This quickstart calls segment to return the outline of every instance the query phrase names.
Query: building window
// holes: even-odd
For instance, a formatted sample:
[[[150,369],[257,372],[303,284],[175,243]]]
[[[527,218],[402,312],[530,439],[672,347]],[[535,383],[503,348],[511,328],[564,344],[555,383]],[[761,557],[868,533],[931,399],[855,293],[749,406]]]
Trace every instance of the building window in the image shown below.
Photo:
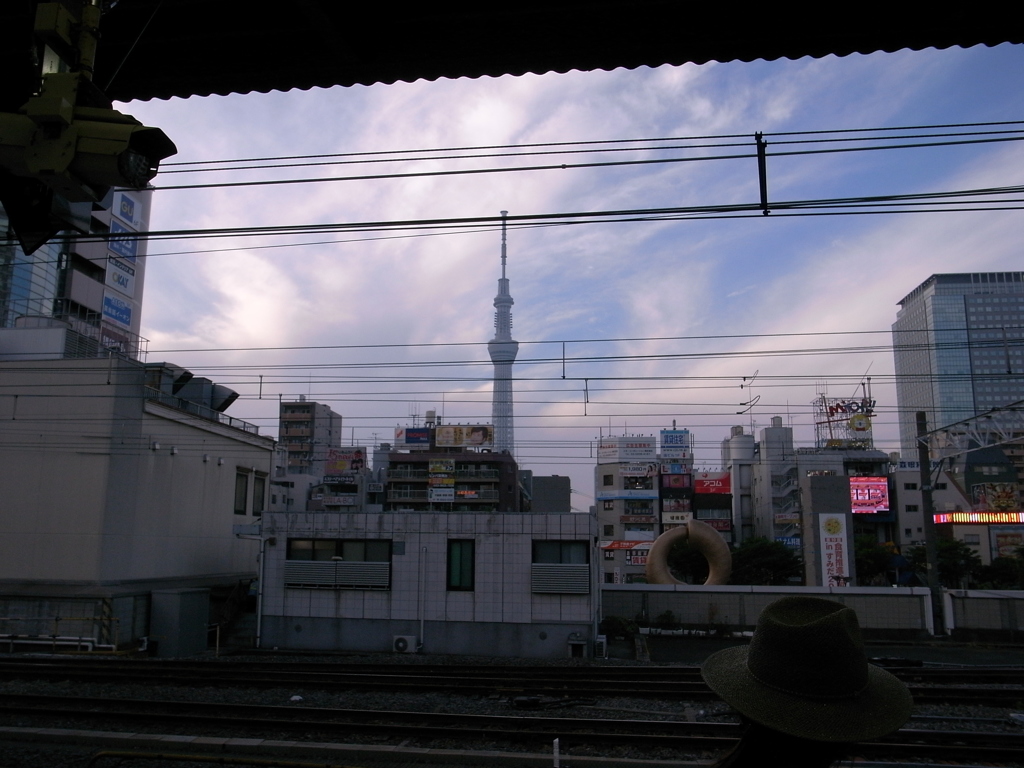
[[[905,506],[905,511],[909,513],[910,512],[919,512],[919,505],[914,504],[914,505],[909,504]]]
[[[615,528],[614,524],[603,525],[603,535],[609,537],[614,536],[615,532]]]
[[[253,479],[252,515],[256,516],[261,515],[265,509],[266,487],[266,475],[257,473]]]
[[[602,482],[604,487],[608,487],[613,486],[614,482],[613,475],[607,474],[603,476]]]
[[[917,490],[918,488],[918,484],[909,482],[908,483],[904,483],[904,490]]]
[[[614,510],[615,506],[615,502],[612,500],[604,500],[603,505],[604,510]]]
[[[561,594],[590,594],[589,541],[535,540],[532,548],[533,552],[531,571],[531,592],[536,593]]]
[[[238,471],[236,475],[234,498],[234,514],[241,515],[245,515],[247,511],[248,491],[248,485],[249,473]]]
[[[947,487],[947,483],[935,483],[934,488],[934,490],[946,490],[948,486]]]
[[[533,545],[533,564],[585,564],[589,562],[588,555],[589,547],[586,541],[570,541],[552,540],[542,541],[534,540]]]
[[[474,587],[474,560],[475,542],[471,540],[449,540],[448,548],[447,589],[451,591],[472,591]]]
[[[964,543],[970,545],[980,545],[980,534],[964,534],[963,539]]]
[[[288,539],[284,578],[286,587],[297,588],[356,589],[390,589],[392,541],[383,539],[361,540],[339,539]]]
[[[604,552],[604,560],[608,560],[615,561],[615,550],[607,549],[602,552]]]

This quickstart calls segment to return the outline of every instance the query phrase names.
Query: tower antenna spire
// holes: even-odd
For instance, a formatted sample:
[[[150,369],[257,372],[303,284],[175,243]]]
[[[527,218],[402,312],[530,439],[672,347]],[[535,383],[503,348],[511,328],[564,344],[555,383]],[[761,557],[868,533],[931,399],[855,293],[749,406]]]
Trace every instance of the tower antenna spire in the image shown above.
[[[507,210],[500,213],[502,218],[501,259],[501,276],[498,282],[498,292],[494,300],[495,313],[494,320],[495,335],[488,345],[488,351],[494,366],[492,417],[495,433],[494,443],[496,451],[514,453],[512,367],[518,352],[518,343],[511,337],[512,317],[511,308],[514,303],[509,290],[509,281],[506,275],[507,257]]]

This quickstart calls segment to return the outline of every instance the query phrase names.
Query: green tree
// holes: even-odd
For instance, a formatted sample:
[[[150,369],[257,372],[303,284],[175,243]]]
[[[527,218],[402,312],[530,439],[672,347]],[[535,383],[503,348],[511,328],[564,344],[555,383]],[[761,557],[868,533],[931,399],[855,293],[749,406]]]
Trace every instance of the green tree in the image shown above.
[[[980,556],[968,545],[957,539],[943,538],[936,541],[940,584],[949,589],[956,589],[973,586],[976,582],[982,568]],[[921,575],[922,583],[927,583],[925,547],[919,546],[910,549],[907,556],[915,570]]]
[[[732,552],[733,562],[731,583],[745,585],[780,585],[788,583],[791,577],[802,578],[803,570],[802,560],[795,550],[779,542],[764,538],[754,538],[746,541]]]
[[[883,579],[886,575],[892,559],[892,550],[887,546],[877,541],[874,536],[867,534],[856,535],[854,542],[856,572],[858,584],[864,586],[880,583],[886,583],[889,579]]]
[[[685,539],[677,539],[673,544],[667,556],[667,562],[671,571],[680,580],[690,584],[702,584],[707,579],[709,570],[707,561],[697,548],[692,545]]]
[[[1020,589],[1024,584],[1024,562],[1018,557],[997,557],[992,560],[991,565],[980,567],[977,579],[979,587],[990,589]]]

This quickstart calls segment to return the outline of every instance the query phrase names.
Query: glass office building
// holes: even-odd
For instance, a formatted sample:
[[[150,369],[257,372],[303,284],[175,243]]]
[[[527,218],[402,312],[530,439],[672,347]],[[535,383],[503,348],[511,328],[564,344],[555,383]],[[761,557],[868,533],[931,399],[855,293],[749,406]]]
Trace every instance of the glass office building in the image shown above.
[[[1024,398],[1024,272],[937,274],[931,276],[899,302],[900,308],[892,328],[902,451],[908,459],[916,456],[916,411],[927,412],[929,429],[936,429]]]

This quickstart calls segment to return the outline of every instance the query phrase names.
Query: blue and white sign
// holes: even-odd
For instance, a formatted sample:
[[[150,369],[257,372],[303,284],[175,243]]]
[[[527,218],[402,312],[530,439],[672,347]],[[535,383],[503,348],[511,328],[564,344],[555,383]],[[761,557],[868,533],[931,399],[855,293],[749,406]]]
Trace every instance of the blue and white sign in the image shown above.
[[[131,327],[133,308],[131,303],[120,298],[108,292],[104,292],[103,307],[102,313],[104,318],[116,324],[127,328]]]
[[[139,198],[125,191],[116,191],[113,196],[113,201],[111,213],[130,227],[134,231],[142,230],[143,212],[143,203]]]
[[[691,438],[689,430],[662,430],[660,434],[661,438],[661,457],[668,459],[672,458],[679,459],[691,458]]]
[[[108,241],[108,249],[117,255],[133,263],[137,261],[138,249],[138,239],[134,231],[126,227],[113,217],[110,223],[110,235]]]
[[[106,278],[106,286],[113,288],[129,297],[134,297],[136,271],[134,267],[110,256],[107,263]]]

